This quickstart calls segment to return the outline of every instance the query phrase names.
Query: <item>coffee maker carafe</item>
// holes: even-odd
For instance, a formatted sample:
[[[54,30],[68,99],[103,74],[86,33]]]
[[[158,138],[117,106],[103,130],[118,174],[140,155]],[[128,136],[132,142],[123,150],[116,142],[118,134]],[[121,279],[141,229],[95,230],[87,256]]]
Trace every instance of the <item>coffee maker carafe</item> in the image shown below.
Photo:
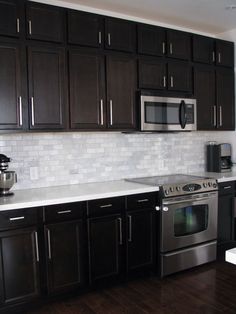
[[[210,172],[226,172],[231,171],[232,165],[231,154],[232,156],[231,149],[231,144],[227,143],[215,144],[217,143],[211,143],[207,145],[207,171]]]

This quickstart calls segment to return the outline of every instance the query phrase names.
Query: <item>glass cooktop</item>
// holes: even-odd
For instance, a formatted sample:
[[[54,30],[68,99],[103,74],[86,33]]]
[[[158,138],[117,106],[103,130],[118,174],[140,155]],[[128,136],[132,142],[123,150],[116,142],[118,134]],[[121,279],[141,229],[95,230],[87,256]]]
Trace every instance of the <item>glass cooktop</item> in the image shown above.
[[[179,174],[175,174],[173,175],[169,175],[157,176],[145,177],[137,178],[125,179],[128,181],[134,182],[142,184],[145,184],[153,186],[159,186],[179,184],[190,183],[198,180],[205,179],[205,177],[189,175]]]

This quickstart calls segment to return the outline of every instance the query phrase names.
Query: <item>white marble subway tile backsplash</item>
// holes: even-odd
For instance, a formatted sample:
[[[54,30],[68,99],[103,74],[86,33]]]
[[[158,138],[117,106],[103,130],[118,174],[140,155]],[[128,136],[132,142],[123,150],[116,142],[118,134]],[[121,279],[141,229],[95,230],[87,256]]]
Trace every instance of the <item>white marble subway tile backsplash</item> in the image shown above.
[[[133,134],[111,133],[106,132],[102,133],[89,133],[46,133],[28,134],[0,135],[0,152],[11,157],[10,169],[16,171],[18,176],[18,182],[13,189],[21,189],[50,186],[104,181],[120,179],[130,177],[168,174],[171,173],[192,172],[203,171],[205,168],[205,153],[204,146],[207,141],[216,141],[233,143],[235,137],[235,132],[208,132]]]

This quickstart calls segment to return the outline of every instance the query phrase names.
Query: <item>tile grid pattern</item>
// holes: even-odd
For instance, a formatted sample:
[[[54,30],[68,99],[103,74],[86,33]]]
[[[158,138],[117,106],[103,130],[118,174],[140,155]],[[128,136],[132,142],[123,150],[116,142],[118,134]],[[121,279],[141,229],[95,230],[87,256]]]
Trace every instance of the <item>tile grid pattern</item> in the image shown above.
[[[50,133],[20,134],[0,135],[0,152],[12,158],[10,165],[10,170],[16,170],[18,177],[18,182],[13,189],[22,189],[92,182],[97,182],[121,179],[129,177],[160,175],[172,173],[183,173],[205,171],[205,145],[207,141],[230,142],[232,145],[235,137],[235,132],[199,132],[177,133],[129,134],[101,132],[102,133],[77,133]]]

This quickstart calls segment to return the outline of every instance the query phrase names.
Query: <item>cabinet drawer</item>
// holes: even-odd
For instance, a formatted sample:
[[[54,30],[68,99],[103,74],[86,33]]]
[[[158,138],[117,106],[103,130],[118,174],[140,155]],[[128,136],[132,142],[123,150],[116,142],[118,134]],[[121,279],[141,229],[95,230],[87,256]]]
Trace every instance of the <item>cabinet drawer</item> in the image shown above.
[[[85,214],[86,204],[85,202],[78,202],[78,203],[58,204],[45,207],[44,215],[44,219],[45,223],[56,222],[58,222],[68,220],[78,219],[83,218]]]
[[[227,182],[221,183],[219,185],[219,194],[221,195],[230,194],[234,194],[235,192],[235,182],[233,181],[229,181],[231,182]]]
[[[151,208],[155,206],[156,204],[156,193],[143,193],[145,194],[140,194],[128,196],[127,199],[127,209],[129,210],[133,209],[135,210],[140,209]]]
[[[34,225],[40,222],[42,215],[42,208],[28,208],[26,209],[19,209],[15,210],[1,211],[0,214],[0,230],[4,230],[16,228],[21,227]]]
[[[119,197],[115,198],[108,198],[104,199],[94,200],[88,202],[88,216],[97,216],[113,214],[125,209],[125,197]]]

